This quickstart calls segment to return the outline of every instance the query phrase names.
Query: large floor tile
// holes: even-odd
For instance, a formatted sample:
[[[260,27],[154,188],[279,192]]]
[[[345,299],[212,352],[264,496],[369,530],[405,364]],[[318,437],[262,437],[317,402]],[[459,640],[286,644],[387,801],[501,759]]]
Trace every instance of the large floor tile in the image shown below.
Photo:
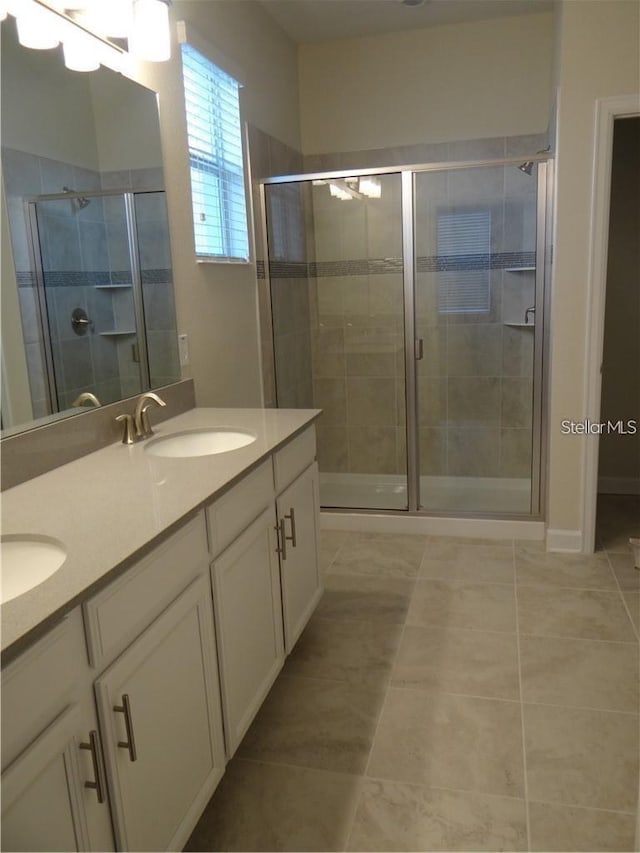
[[[636,629],[636,631],[640,632],[640,592],[624,591],[623,597]]]
[[[637,645],[631,644],[527,636],[523,636],[520,643],[521,669],[523,701],[631,712],[639,712],[639,666]]]
[[[625,553],[611,553],[609,556],[615,577],[621,589],[625,591],[640,591],[640,570],[635,569],[633,555],[629,552]]]
[[[404,624],[415,582],[412,580],[368,577],[360,575],[341,575],[327,574],[324,580],[324,593],[317,610],[319,616],[335,619],[360,620],[397,624]]]
[[[513,632],[516,628],[514,588],[508,585],[421,579],[416,584],[407,619],[408,624],[420,625],[427,627],[462,628],[490,631],[500,631]]]
[[[520,708],[519,703],[459,696],[437,692],[427,692],[390,688],[384,705],[367,770],[367,776],[448,788],[519,797],[523,795],[523,758]]]
[[[518,585],[542,584],[560,587],[612,590],[617,589],[616,582],[605,554],[579,555],[541,552],[526,545],[517,545],[515,549],[516,577]]]
[[[433,546],[427,545],[420,569],[420,578],[435,578],[447,580],[462,580],[476,582],[503,583],[514,583],[514,567],[513,548],[511,544],[489,544],[476,545],[456,542],[440,543]]]
[[[230,763],[215,794],[208,804],[185,849],[191,851],[339,851],[344,849],[357,800],[360,784],[358,777],[307,769],[236,760]]]
[[[530,799],[563,803],[571,805],[626,811],[634,811],[637,805],[638,791],[638,715],[538,705],[524,705],[524,723],[527,766],[528,791]]]
[[[572,853],[579,851],[598,851],[615,853],[634,850],[635,820],[634,815],[544,803],[529,802],[531,845],[531,851],[566,851]]]
[[[421,787],[394,782],[367,780],[363,786],[348,849],[354,851],[514,851],[526,850],[526,827],[525,806],[523,800],[455,791],[448,791]]]
[[[519,700],[519,689],[517,643],[516,634],[511,634],[453,629],[426,628],[408,625],[405,629],[392,674],[392,685],[495,698]]]
[[[596,536],[601,546],[609,552],[628,553],[628,540],[630,536],[638,536],[640,532],[640,495],[598,495]]]
[[[371,688],[342,682],[288,677],[281,673],[239,748],[239,756],[251,759],[351,773],[363,773],[366,764],[384,694]]]
[[[366,683],[384,690],[388,683],[393,662],[398,646],[402,629],[400,625],[358,621],[331,620],[314,616],[298,641],[285,666],[285,674],[289,675]]]
[[[329,570],[330,566],[338,552],[339,549],[345,541],[349,534],[345,531],[335,530],[321,530],[320,535],[319,558],[321,570],[325,572]]]
[[[519,628],[522,633],[527,634],[631,642],[635,640],[631,623],[618,592],[576,589],[555,588],[543,585],[518,587]]]
[[[425,546],[425,536],[360,533],[350,535],[340,549],[331,566],[331,572],[338,574],[361,574],[382,577],[413,578],[417,576]]]

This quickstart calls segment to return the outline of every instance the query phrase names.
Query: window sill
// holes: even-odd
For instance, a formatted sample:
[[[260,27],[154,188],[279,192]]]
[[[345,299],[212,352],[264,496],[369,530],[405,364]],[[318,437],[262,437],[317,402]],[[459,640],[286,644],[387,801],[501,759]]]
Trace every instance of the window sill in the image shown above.
[[[249,266],[254,265],[254,261],[251,259],[242,259],[218,257],[203,257],[197,256],[195,260],[197,264],[214,264],[237,265],[242,265]]]

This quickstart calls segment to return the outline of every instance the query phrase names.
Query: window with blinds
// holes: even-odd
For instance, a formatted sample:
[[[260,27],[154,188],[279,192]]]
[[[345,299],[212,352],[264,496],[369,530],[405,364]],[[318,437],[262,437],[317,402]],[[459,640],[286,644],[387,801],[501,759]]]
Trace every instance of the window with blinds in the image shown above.
[[[489,210],[461,211],[439,214],[437,220],[438,290],[439,312],[444,313],[480,313],[490,311],[491,216]]]
[[[239,107],[239,83],[186,43],[181,48],[187,124],[196,256],[204,258],[247,261],[249,254],[242,143]]]

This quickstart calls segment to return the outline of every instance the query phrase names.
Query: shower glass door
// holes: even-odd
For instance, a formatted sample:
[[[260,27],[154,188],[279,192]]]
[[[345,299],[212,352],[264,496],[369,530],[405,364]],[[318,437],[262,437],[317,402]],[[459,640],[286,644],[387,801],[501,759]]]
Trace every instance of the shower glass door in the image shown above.
[[[414,174],[414,225],[415,325],[423,356],[417,362],[417,441],[419,465],[419,508],[442,512],[531,513],[535,463],[534,414],[538,415],[538,387],[534,395],[534,353],[541,343],[541,309],[536,313],[541,289],[538,256],[538,204],[538,165],[524,172],[515,165],[505,164],[420,172]]]
[[[408,509],[405,409],[405,361],[401,177],[399,173],[329,179],[311,182],[269,184],[265,189],[277,401],[279,406],[313,406],[324,409],[317,426],[321,506],[369,509]]]

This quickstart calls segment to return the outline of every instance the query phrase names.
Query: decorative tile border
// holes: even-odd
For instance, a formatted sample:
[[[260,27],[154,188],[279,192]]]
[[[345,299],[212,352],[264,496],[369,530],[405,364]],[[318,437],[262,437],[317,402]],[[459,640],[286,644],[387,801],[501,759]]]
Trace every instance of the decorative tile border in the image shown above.
[[[378,259],[359,259],[313,262],[297,262],[277,261],[268,263],[271,279],[341,277],[369,275],[398,274],[403,272],[403,258],[380,258]],[[536,261],[535,252],[504,252],[502,253],[438,256],[421,256],[416,259],[416,273],[487,269],[501,269],[533,267]],[[256,265],[258,279],[265,279],[265,261],[258,261]]]
[[[107,286],[111,284],[125,285],[132,283],[130,270],[103,271],[84,271],[65,270],[46,272],[46,288],[89,286]],[[167,268],[141,270],[142,284],[164,284],[172,282],[172,268]],[[30,271],[16,273],[17,284],[19,288],[30,288],[36,285],[36,275]]]

